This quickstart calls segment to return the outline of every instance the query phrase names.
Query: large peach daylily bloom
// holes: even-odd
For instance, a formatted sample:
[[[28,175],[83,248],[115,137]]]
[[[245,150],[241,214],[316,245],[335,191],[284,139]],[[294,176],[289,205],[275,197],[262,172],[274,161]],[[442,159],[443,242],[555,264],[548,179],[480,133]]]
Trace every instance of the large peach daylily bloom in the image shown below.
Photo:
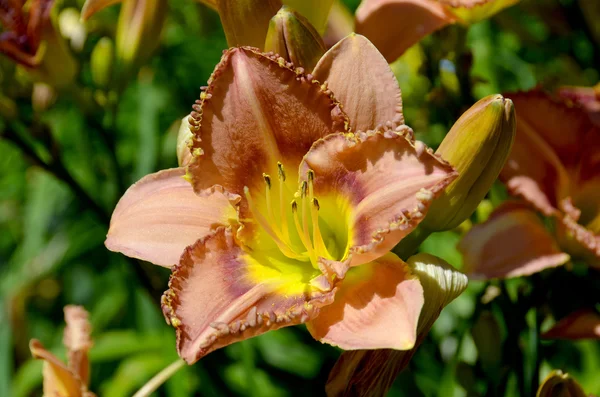
[[[30,343],[30,349],[34,358],[44,360],[43,375],[43,390],[44,396],[61,397],[92,397],[96,395],[88,390],[89,380],[89,369],[88,352],[93,343],[90,337],[91,327],[88,321],[88,313],[80,306],[67,305],[64,309],[66,326],[65,328],[63,342],[68,351],[68,365],[66,365],[44,347],[38,340],[32,339]]]
[[[565,263],[572,257],[580,258],[590,265],[598,266],[600,262],[600,127],[593,123],[584,109],[553,98],[543,92],[537,90],[524,93],[506,94],[513,100],[517,113],[517,132],[514,146],[501,176],[511,193],[523,199],[529,206],[507,202],[496,210],[488,221],[474,227],[458,245],[464,255],[467,272],[483,278],[501,278],[527,275]],[[550,234],[531,207],[554,221],[554,234]]]
[[[389,251],[422,220],[432,199],[456,176],[452,169],[419,142],[414,141],[411,130],[402,124],[400,90],[388,65],[371,43],[361,36],[351,35],[326,52],[311,76],[278,58],[247,46],[226,50],[189,118],[193,138],[189,144],[193,157],[186,168],[169,169],[147,176],[130,188],[115,209],[106,243],[109,249],[172,268],[172,275],[162,303],[166,319],[177,329],[179,354],[189,363],[222,346],[285,326],[304,323],[316,339],[348,349],[382,348],[409,349],[415,344],[417,323],[423,302],[423,288],[406,264]]]
[[[520,0],[363,0],[356,12],[356,32],[364,35],[371,40],[389,62],[393,62],[409,48],[427,35],[448,25],[457,23],[470,24],[487,18],[507,7],[516,3]]]

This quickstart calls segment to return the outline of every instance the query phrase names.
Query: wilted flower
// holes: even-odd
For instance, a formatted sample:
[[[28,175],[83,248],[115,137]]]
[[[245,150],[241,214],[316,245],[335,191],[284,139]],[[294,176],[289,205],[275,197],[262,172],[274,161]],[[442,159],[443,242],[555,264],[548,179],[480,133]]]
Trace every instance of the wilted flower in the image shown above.
[[[64,365],[58,358],[48,351],[44,347],[38,340],[32,339],[30,343],[30,349],[34,358],[44,360],[43,375],[43,392],[45,396],[68,397],[94,397],[93,393],[88,391],[89,379],[89,373],[88,350],[92,347],[93,343],[90,337],[91,329],[88,319],[88,314],[82,307],[69,305],[64,308],[66,326],[64,334],[63,342],[68,352],[68,365]]]
[[[600,163],[597,152],[600,145],[600,127],[593,124],[583,109],[577,106],[571,106],[540,91],[508,94],[515,104],[517,111],[517,132],[514,146],[501,176],[511,193],[520,197],[542,214],[550,218],[554,225],[554,234],[550,235],[535,213],[525,205],[509,203],[502,205],[485,223],[475,226],[465,237],[458,247],[464,253],[466,270],[474,275],[485,278],[527,275],[568,262],[569,256],[584,259],[589,265],[596,266],[600,265]]]
[[[520,0],[363,0],[356,12],[356,32],[364,35],[372,41],[389,62],[393,62],[410,47],[429,34],[446,26],[455,23],[470,24],[490,17],[501,10],[518,2]]]
[[[281,59],[248,47],[236,48],[226,51],[189,119],[193,137],[189,145],[193,157],[186,169],[176,168],[147,176],[128,190],[115,209],[106,243],[109,249],[173,268],[168,290],[163,297],[163,310],[167,321],[177,329],[179,354],[190,364],[219,347],[278,328],[306,322],[314,338],[346,349],[373,348],[411,349],[417,340],[417,323],[423,302],[423,288],[410,266],[388,251],[417,225],[426,213],[430,201],[455,177],[453,169],[412,138],[412,131],[402,123],[400,91],[387,63],[367,39],[352,34],[325,54],[310,76]]]
[[[28,11],[24,11],[24,3],[17,0],[0,0],[0,22],[4,30],[0,35],[0,52],[5,54],[24,67],[29,72],[33,79],[57,87],[61,87],[71,82],[77,72],[77,65],[70,53],[64,40],[52,21],[51,14],[53,0],[35,0],[30,2]]]

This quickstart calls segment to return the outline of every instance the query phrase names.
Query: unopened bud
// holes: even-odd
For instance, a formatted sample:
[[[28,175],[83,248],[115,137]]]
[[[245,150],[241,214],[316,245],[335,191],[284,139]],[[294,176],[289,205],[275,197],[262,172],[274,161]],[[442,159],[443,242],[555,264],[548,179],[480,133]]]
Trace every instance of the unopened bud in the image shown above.
[[[121,9],[118,22],[116,38],[116,62],[118,69],[119,78],[123,79],[133,72],[146,61],[158,46],[162,29],[167,13],[167,0],[124,0]]]
[[[547,376],[541,384],[537,392],[536,397],[587,397],[584,391],[581,387],[570,375],[558,370],[554,370]]]
[[[189,142],[193,135],[190,129],[190,125],[188,119],[191,116],[187,115],[182,119],[180,126],[177,139],[177,145],[176,149],[177,151],[178,165],[182,167],[187,165],[191,161],[192,157],[191,150],[190,152]]]
[[[281,6],[281,0],[216,0],[217,7],[229,47],[247,45],[261,48],[264,44],[270,20],[277,12]]]
[[[87,35],[86,29],[80,15],[79,11],[75,8],[69,7],[60,12],[58,20],[62,36],[70,41],[71,48],[79,53],[83,48]]]
[[[114,46],[112,40],[107,37],[103,37],[98,41],[91,54],[91,73],[94,83],[99,87],[106,87],[110,81],[114,59]]]
[[[492,95],[480,100],[461,116],[444,139],[436,153],[451,164],[459,172],[459,177],[445,189],[442,195],[433,202],[422,225],[430,231],[440,231],[453,229],[470,216],[487,193],[503,167],[511,150],[515,135],[515,114],[512,101],[499,95]]]
[[[320,58],[325,52],[325,46],[322,39],[315,29],[306,18],[287,7],[283,6],[275,16],[270,21],[264,48],[267,52],[271,51],[276,53],[290,61],[296,66],[302,67],[308,71],[312,71]]]
[[[327,23],[329,14],[333,4],[333,0],[283,0],[284,4],[292,8],[305,17],[320,34],[324,34]]]

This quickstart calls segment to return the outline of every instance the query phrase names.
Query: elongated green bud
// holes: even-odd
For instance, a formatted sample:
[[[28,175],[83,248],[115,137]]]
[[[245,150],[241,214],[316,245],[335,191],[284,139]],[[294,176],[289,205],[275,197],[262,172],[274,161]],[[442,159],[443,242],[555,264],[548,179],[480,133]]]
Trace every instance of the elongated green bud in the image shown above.
[[[432,203],[426,218],[421,225],[431,231],[441,231],[455,228],[472,214],[481,200],[483,199],[498,176],[506,161],[514,141],[516,124],[514,108],[511,100],[498,95],[493,95],[482,99],[465,112],[454,125],[441,144],[436,153],[450,163],[459,172],[459,177],[445,189],[444,193]]]
[[[325,31],[329,14],[334,0],[283,0],[284,4],[291,7],[308,19],[314,28],[322,35]]]
[[[110,81],[114,59],[114,46],[112,40],[107,37],[103,37],[97,43],[91,53],[91,73],[94,83],[99,87],[106,87]]]
[[[118,67],[118,75],[120,80],[127,79],[131,73],[135,72],[139,66],[146,62],[152,53],[158,46],[160,40],[160,36],[167,12],[167,0],[124,0],[122,6],[119,16],[116,38],[116,63]]]
[[[264,48],[267,52],[271,51],[277,53],[285,59],[290,61],[296,66],[302,67],[311,72],[318,61],[325,52],[325,46],[322,39],[315,29],[306,18],[287,7],[283,6],[275,16],[270,21]]]
[[[581,387],[570,375],[559,370],[554,370],[547,376],[541,384],[537,392],[536,397],[585,397],[587,396]]]
[[[277,12],[280,8],[282,4],[280,0],[217,0],[216,4],[229,47],[247,45],[261,48],[264,44],[270,20]]]

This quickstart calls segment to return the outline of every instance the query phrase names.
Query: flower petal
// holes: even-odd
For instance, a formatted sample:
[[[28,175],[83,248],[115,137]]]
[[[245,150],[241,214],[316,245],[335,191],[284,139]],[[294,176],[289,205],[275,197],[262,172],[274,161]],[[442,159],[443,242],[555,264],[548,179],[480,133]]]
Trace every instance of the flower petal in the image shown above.
[[[356,12],[356,32],[365,36],[379,49],[388,62],[393,62],[410,47],[429,34],[449,24],[456,22],[457,18],[442,4],[433,0],[363,0]]]
[[[44,360],[43,375],[44,380],[43,385],[44,396],[75,397],[81,396],[85,388],[81,380],[65,365],[46,349],[38,340],[32,339],[29,344],[30,350],[34,358]]]
[[[301,175],[306,175],[310,168],[315,172],[315,196],[334,194],[347,198],[351,209],[349,224],[349,252],[352,256],[352,266],[371,261],[387,252],[416,227],[426,214],[429,204],[456,176],[451,166],[436,156],[423,143],[412,141],[412,130],[402,125],[395,131],[372,131],[368,133],[346,134],[335,134],[317,142],[306,156],[301,167]]]
[[[457,16],[462,24],[473,24],[482,20],[487,19],[506,8],[518,3],[521,0],[437,0],[441,2],[449,5],[449,11]]]
[[[417,323],[423,302],[423,290],[416,276],[412,274],[408,266],[394,254],[390,253],[381,258],[357,268],[349,270],[336,295],[334,303],[321,309],[319,316],[306,325],[314,338],[346,350],[387,348],[405,350],[412,348],[416,340]]]
[[[559,201],[570,194],[571,181],[575,179],[583,148],[582,143],[592,128],[592,124],[582,109],[569,107],[563,102],[554,100],[548,95],[538,90],[525,93],[505,94],[514,102],[517,118],[517,131],[513,148],[501,177],[513,193],[523,197],[546,215],[555,214]]]
[[[594,87],[584,87],[568,86],[560,87],[557,91],[558,96],[564,99],[575,103],[583,107],[587,112],[592,121],[595,125],[600,127],[600,83]]]
[[[600,339],[600,314],[596,311],[592,309],[581,309],[568,315],[560,320],[547,331],[542,334],[542,338],[549,339],[570,339],[574,340],[581,339]]]
[[[467,277],[442,260],[429,254],[420,253],[411,257],[407,262],[413,273],[417,275],[424,291],[424,304],[418,320],[417,337],[416,345],[408,351],[401,351],[388,349],[360,350],[343,352],[330,373],[326,387],[327,396],[339,396],[386,395],[398,373],[406,367],[419,345],[424,339],[443,308],[463,292],[467,286]]]
[[[263,45],[265,40],[270,19],[275,15],[282,5],[280,0],[215,0],[223,28],[229,47],[247,45],[259,47]]]
[[[242,195],[244,186],[248,186],[251,191],[264,191],[263,173],[277,176],[277,162],[281,161],[288,170],[295,172],[302,157],[315,141],[331,133],[344,130],[347,120],[329,91],[314,80],[281,59],[263,54],[252,48],[235,48],[226,52],[210,79],[208,87],[194,107],[192,114],[192,131],[195,135],[193,147],[194,158],[188,168],[194,188],[199,193],[218,184],[231,194],[233,200]],[[293,180],[293,175],[287,179]]]
[[[349,116],[351,131],[364,131],[374,129],[379,125],[384,125],[389,121],[395,126],[403,123],[401,92],[396,79],[389,65],[373,44],[362,35],[350,34],[331,48],[319,61],[313,72],[316,79],[327,83],[328,88],[332,90],[342,105],[343,110]]]
[[[90,337],[91,331],[91,326],[88,320],[88,314],[82,306],[66,305],[64,310],[66,326],[64,332],[63,342],[68,351],[68,364],[70,369],[79,376],[81,380],[85,385],[89,385],[89,371],[88,350],[92,347],[93,343]]]
[[[561,252],[553,238],[546,230],[536,214],[524,205],[516,202],[506,202],[493,212],[487,221],[472,228],[459,243],[458,247],[463,255],[466,273],[472,278],[480,278],[485,279],[518,277],[535,273],[545,269],[562,265],[570,259],[568,254]]]
[[[165,317],[177,330],[177,345],[180,356],[190,364],[214,350],[232,343],[255,336],[270,330],[305,322],[317,315],[321,306],[331,303],[336,289],[327,283],[321,283],[320,272],[316,271],[307,263],[299,262],[295,265],[289,261],[278,262],[276,257],[270,257],[269,253],[247,252],[237,244],[230,229],[220,228],[213,233],[186,249],[179,264],[173,269],[168,289],[163,296],[162,305]],[[318,283],[318,288],[312,288]]]
[[[557,239],[561,248],[568,252],[574,257],[584,259],[589,266],[600,267],[600,235],[595,235],[591,230],[587,229],[579,224],[569,215],[565,215],[556,222],[556,231]]]
[[[84,21],[88,19],[93,15],[99,11],[107,7],[118,3],[123,0],[86,0],[83,5],[81,12],[81,17]]]
[[[227,214],[236,215],[225,196],[217,192],[208,197],[200,197],[195,194],[190,183],[183,179],[185,172],[183,168],[177,168],[162,171],[146,176],[128,189],[115,208],[105,244],[109,250],[122,253],[128,256],[148,261],[167,267],[177,263],[185,247],[193,243],[207,234],[213,226],[227,223]]]

